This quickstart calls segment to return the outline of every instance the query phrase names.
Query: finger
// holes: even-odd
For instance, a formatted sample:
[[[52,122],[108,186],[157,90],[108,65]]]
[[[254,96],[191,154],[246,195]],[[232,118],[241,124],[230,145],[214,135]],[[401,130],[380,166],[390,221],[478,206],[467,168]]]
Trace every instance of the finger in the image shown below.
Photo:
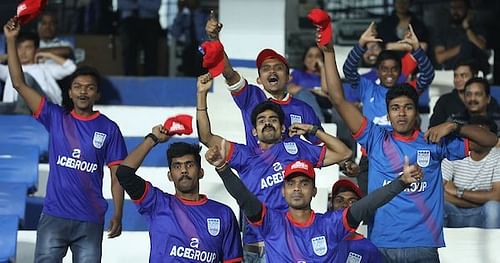
[[[409,25],[409,33],[410,31],[413,36],[414,34],[414,32],[412,27],[410,23]]]
[[[214,10],[210,10],[209,19],[210,20],[216,21],[217,20],[215,14]]]
[[[222,139],[220,143],[220,151],[219,151],[222,158],[225,159],[226,157],[226,140],[224,139]]]
[[[406,154],[404,157],[404,169],[408,169],[409,167],[409,158]]]
[[[111,223],[109,228],[108,231],[108,238],[113,238],[119,235],[120,231],[120,225],[115,223]]]
[[[428,144],[429,140],[429,134],[430,130],[427,130],[424,134],[424,139]]]

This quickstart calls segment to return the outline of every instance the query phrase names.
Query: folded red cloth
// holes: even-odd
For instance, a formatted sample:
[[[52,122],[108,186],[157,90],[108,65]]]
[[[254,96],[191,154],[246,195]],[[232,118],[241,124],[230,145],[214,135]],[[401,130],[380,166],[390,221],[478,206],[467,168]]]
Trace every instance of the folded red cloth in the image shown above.
[[[181,135],[183,134],[188,135],[192,133],[193,132],[192,125],[192,116],[185,114],[181,114],[167,119],[164,124],[164,129],[165,127],[168,131],[168,135],[172,136],[173,135],[178,134],[176,135]]]
[[[47,3],[47,0],[23,0],[17,7],[17,15],[20,25],[24,25],[28,23],[37,18],[40,13]]]
[[[201,49],[202,47],[204,55],[203,58],[203,67],[207,69],[213,78],[214,78],[222,73],[224,69],[224,48],[221,42],[217,40],[213,40],[209,41],[206,41],[201,44]]]
[[[307,17],[314,25],[320,29],[320,35],[321,33],[320,41],[320,45],[324,46],[331,42],[332,38],[332,34],[333,32],[331,24],[331,19],[327,12],[323,10],[318,8],[313,8],[309,13]]]

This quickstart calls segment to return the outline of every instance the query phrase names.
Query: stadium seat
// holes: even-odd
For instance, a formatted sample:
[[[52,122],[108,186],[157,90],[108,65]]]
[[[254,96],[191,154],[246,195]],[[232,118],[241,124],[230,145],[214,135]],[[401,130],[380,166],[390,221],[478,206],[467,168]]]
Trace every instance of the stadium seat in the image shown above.
[[[491,98],[492,97],[493,97],[498,101],[496,102],[500,102],[500,86],[491,86],[490,91]]]
[[[19,183],[4,183],[0,182],[0,215],[16,215],[22,221],[24,220],[26,204],[27,192],[26,185]]]
[[[0,144],[0,182],[5,183],[19,183],[24,184],[30,193],[35,192],[38,184],[38,163],[39,149],[35,146],[12,144]]]
[[[30,145],[39,147],[40,159],[42,162],[47,160],[49,135],[44,126],[30,116],[24,115],[0,115],[0,138],[2,139],[1,143],[7,142],[12,144],[21,145]]]
[[[124,231],[149,231],[149,224],[144,216],[138,213],[136,205],[129,199],[125,199],[123,206],[122,229]],[[109,229],[109,223],[114,211],[113,199],[107,199],[108,207],[105,216],[105,224],[104,229]]]
[[[19,218],[15,215],[0,215],[0,263],[9,262],[15,262],[16,253],[18,222]]]
[[[146,157],[141,166],[165,167],[167,166],[166,151],[171,144],[177,142],[184,142],[192,144],[199,144],[198,138],[182,137],[173,137],[166,143],[159,144],[151,150],[149,154]],[[138,145],[144,140],[144,137],[126,137],[124,138],[126,145],[127,149],[129,153]]]

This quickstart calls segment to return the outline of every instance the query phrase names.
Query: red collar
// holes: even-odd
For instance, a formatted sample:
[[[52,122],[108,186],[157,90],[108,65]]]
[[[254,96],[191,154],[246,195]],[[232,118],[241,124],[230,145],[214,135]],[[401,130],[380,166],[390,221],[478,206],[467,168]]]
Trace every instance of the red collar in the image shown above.
[[[273,98],[268,99],[273,102],[278,104],[283,105],[289,104],[292,98],[292,96],[288,93],[287,93],[283,100],[277,100]]]
[[[405,142],[412,142],[416,140],[417,139],[420,132],[418,129],[415,129],[412,134],[411,136],[403,136],[399,134],[394,131],[393,132],[393,137],[397,140]]]
[[[97,118],[100,114],[100,112],[98,111],[88,116],[83,116],[78,114],[73,110],[70,112],[71,116],[72,116],[77,119],[83,121],[89,121]]]
[[[312,209],[311,212],[310,216],[306,222],[302,223],[295,221],[291,215],[289,211],[287,211],[286,215],[288,219],[294,226],[303,228],[308,227],[314,222],[315,217],[315,213]]]
[[[200,199],[195,201],[193,200],[186,199],[181,197],[177,195],[175,195],[177,199],[181,201],[184,204],[190,206],[202,205],[206,203],[208,200],[207,196],[205,195],[200,194]]]

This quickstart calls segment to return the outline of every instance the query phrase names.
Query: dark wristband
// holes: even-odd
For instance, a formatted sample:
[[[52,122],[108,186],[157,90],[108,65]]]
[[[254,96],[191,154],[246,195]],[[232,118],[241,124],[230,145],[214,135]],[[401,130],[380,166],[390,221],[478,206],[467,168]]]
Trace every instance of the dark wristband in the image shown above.
[[[149,133],[149,134],[145,136],[145,139],[149,138],[153,141],[155,145],[159,143],[159,140],[157,136],[152,133]]]
[[[307,133],[314,136],[314,134],[315,136],[318,130],[319,130],[319,126],[313,126],[309,132]]]

